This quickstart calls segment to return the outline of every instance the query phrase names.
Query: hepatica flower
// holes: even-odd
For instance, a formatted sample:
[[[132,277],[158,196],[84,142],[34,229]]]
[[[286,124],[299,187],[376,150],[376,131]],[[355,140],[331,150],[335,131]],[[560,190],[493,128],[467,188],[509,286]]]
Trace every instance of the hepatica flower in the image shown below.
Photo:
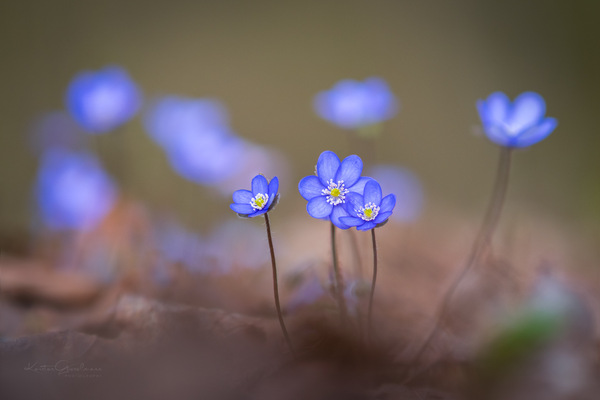
[[[279,185],[278,178],[274,177],[269,184],[265,177],[261,175],[257,175],[252,179],[251,190],[237,190],[233,195],[233,203],[229,206],[232,210],[241,216],[250,218],[264,214],[272,209],[276,203],[277,196]]]
[[[330,151],[325,151],[319,157],[316,168],[316,176],[307,176],[300,181],[298,187],[301,196],[308,201],[307,211],[312,217],[320,219],[327,219],[340,229],[347,229],[350,227],[343,223],[340,218],[349,216],[344,208],[350,193],[361,193],[370,178],[360,176],[363,168],[362,160],[356,155],[347,156],[341,163],[338,156]]]
[[[364,190],[364,194],[354,193],[348,193],[348,200],[345,204],[345,208],[349,215],[341,218],[342,223],[350,227],[355,227],[359,230],[370,230],[384,223],[392,214],[396,199],[394,195],[390,194],[382,198],[382,191],[378,182],[372,179],[366,183]]]
[[[179,136],[186,132],[222,131],[229,127],[229,116],[223,104],[217,100],[206,98],[190,98],[178,96],[165,96],[155,100],[144,115],[144,126],[151,137],[161,146],[166,147],[178,140]]]
[[[37,201],[43,222],[52,230],[72,229],[77,230],[86,230],[95,227],[110,211],[115,203],[117,194],[116,187],[111,179],[104,171],[97,160],[91,155],[83,153],[74,153],[57,150],[51,150],[46,153],[42,160],[36,183],[36,191]]]
[[[319,93],[314,100],[314,106],[317,114],[326,120],[342,128],[349,129],[355,129],[383,122],[391,118],[397,113],[399,106],[396,98],[382,78],[370,77],[363,82],[352,80],[341,80],[329,90]]]
[[[491,141],[502,146],[514,148],[527,147],[544,139],[556,128],[557,120],[553,118],[545,117],[546,108],[544,99],[538,94],[533,92],[526,92],[519,95],[512,104],[509,99],[504,93],[496,92],[488,96],[487,100],[478,100],[477,107],[483,126],[484,132]]]
[[[141,103],[141,94],[137,86],[123,68],[111,66],[98,71],[86,71],[75,76],[68,86],[66,97],[67,108],[75,120],[87,131],[94,134],[103,133],[113,130],[131,119],[139,110]]]
[[[275,254],[271,232],[268,212],[277,204],[279,183],[276,176],[269,183],[263,175],[257,175],[252,179],[251,190],[239,190],[233,193],[233,202],[230,206],[231,209],[243,217],[251,218],[260,215],[264,215],[266,229],[272,263],[273,285],[275,305],[281,329],[289,349],[292,354],[294,354],[294,349],[286,327],[284,322],[280,304]]]
[[[425,201],[425,194],[420,180],[415,173],[407,168],[395,165],[384,165],[380,164],[372,167],[368,170],[368,175],[378,182],[384,191],[391,193],[401,194],[396,203],[393,214],[390,218],[399,222],[407,223],[416,221],[422,213]]]
[[[229,116],[224,106],[216,100],[201,98],[188,98],[176,96],[168,96],[156,100],[144,115],[144,124],[148,133],[164,150],[173,169],[183,177],[196,183],[207,185],[217,185],[231,178],[241,171],[246,155],[247,143],[232,132],[229,127]]]

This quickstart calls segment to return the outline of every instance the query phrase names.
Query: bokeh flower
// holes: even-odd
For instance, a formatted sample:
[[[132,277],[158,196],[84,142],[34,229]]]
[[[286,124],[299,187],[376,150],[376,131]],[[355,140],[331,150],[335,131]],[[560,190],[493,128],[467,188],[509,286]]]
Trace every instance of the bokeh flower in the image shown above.
[[[180,135],[185,132],[226,131],[229,125],[229,116],[223,104],[217,100],[206,98],[190,98],[178,96],[165,96],[155,100],[148,109],[143,118],[145,128],[152,139],[162,146],[166,148],[178,140]]]
[[[190,181],[205,185],[218,185],[232,178],[241,171],[246,157],[248,144],[232,132],[229,127],[229,118],[226,110],[220,102],[210,99],[199,99],[171,96],[157,99],[144,115],[144,124],[148,133],[165,151],[172,168],[179,174]]]
[[[416,221],[422,213],[425,201],[425,196],[422,184],[416,174],[407,168],[395,165],[386,165],[380,164],[369,168],[368,175],[378,182],[384,191],[388,193],[395,193],[400,195],[397,199],[393,214],[389,219],[404,223],[408,223]]]
[[[383,78],[371,77],[362,82],[353,80],[343,80],[338,82],[329,90],[319,93],[314,100],[314,106],[317,114],[326,120],[342,128],[349,129],[355,129],[383,122],[391,118],[398,112],[399,106],[398,101]]]
[[[241,216],[250,218],[264,214],[272,209],[276,204],[275,199],[277,201],[279,185],[278,178],[274,177],[269,183],[263,175],[257,175],[252,179],[251,190],[237,190],[233,195],[233,203],[229,206],[232,210]]]
[[[341,222],[350,227],[355,227],[359,230],[370,230],[384,223],[392,214],[396,201],[395,195],[390,194],[382,198],[382,191],[378,182],[372,179],[366,183],[364,190],[364,194],[354,193],[348,193],[347,201],[345,205],[346,210],[350,216],[345,217],[341,217]]]
[[[530,146],[546,138],[557,127],[557,119],[545,117],[546,108],[544,99],[539,94],[532,92],[525,92],[518,96],[512,104],[507,96],[500,92],[494,92],[485,100],[478,100],[477,107],[483,126],[484,132],[491,141],[502,146],[518,148]]]
[[[324,151],[319,157],[316,168],[316,176],[307,176],[300,181],[298,187],[301,196],[308,201],[307,212],[314,218],[330,220],[334,225],[341,229],[350,228],[339,219],[348,215],[344,207],[349,193],[362,193],[369,178],[360,176],[363,168],[362,160],[356,155],[347,156],[341,163],[338,156],[330,151]]]
[[[73,117],[87,132],[95,134],[111,131],[133,118],[141,106],[141,94],[138,88],[126,71],[119,67],[111,66],[98,71],[85,71],[75,76],[68,86],[66,97],[66,106]]]
[[[52,230],[86,230],[94,228],[111,210],[116,200],[117,194],[116,186],[101,166],[97,159],[90,154],[66,152],[62,150],[49,150],[43,157],[37,179],[35,191],[41,218],[45,225]]]

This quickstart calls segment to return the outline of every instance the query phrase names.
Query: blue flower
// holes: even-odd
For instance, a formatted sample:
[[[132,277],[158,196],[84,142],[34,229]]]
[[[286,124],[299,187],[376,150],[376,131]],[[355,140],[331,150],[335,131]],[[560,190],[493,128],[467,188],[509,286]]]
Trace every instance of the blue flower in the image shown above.
[[[248,144],[233,133],[229,127],[229,116],[224,106],[218,100],[199,98],[189,98],[174,96],[168,96],[156,100],[144,115],[144,124],[148,133],[165,151],[172,168],[183,177],[196,183],[207,185],[218,185],[233,177],[242,170],[248,151]]]
[[[42,160],[36,183],[36,192],[37,200],[43,222],[52,230],[61,230],[65,229],[86,230],[94,228],[111,210],[116,200],[117,194],[116,188],[110,177],[104,172],[96,158],[91,155],[83,153],[73,153],[60,150],[51,150],[46,153]]]
[[[365,185],[363,195],[356,193],[348,193],[348,200],[345,205],[346,210],[350,216],[342,217],[341,221],[348,226],[353,226],[360,230],[370,230],[384,223],[391,215],[396,202],[395,196],[390,194],[382,198],[382,191],[380,185],[375,180],[371,179]]]
[[[251,218],[265,213],[271,210],[277,202],[274,203],[278,196],[278,192],[279,184],[276,176],[269,183],[265,177],[261,175],[256,175],[252,180],[251,187],[251,191],[247,190],[238,190],[233,193],[233,202],[229,207],[241,216]]]
[[[341,163],[338,156],[330,151],[325,151],[319,157],[316,168],[316,176],[307,176],[300,181],[298,187],[300,193],[304,199],[308,200],[307,211],[314,218],[330,220],[334,225],[341,229],[350,228],[339,219],[348,216],[344,208],[347,197],[350,193],[362,193],[366,183],[371,179],[366,177],[360,177],[363,167],[362,159],[355,155],[348,156]]]
[[[191,98],[176,96],[165,96],[155,100],[144,115],[144,126],[151,137],[160,145],[166,148],[172,143],[177,141],[180,135],[186,132],[225,131],[229,129],[229,115],[224,105],[217,100],[206,98]]]
[[[314,106],[317,113],[324,119],[342,128],[349,129],[354,129],[382,122],[391,118],[397,113],[399,107],[398,102],[385,81],[381,78],[371,77],[362,82],[351,80],[343,80],[339,82],[330,90],[321,92],[315,97]]]
[[[166,150],[171,167],[179,174],[190,181],[206,185],[216,185],[232,177],[241,170],[246,153],[246,145],[245,141],[236,136],[226,134],[216,131],[207,131],[203,132],[182,132],[178,139],[169,145]]]
[[[557,119],[545,117],[546,108],[544,99],[538,94],[533,92],[525,92],[518,96],[512,104],[507,96],[500,92],[494,92],[485,100],[478,100],[477,107],[483,126],[484,132],[491,141],[502,146],[511,147],[526,147],[545,139],[557,127]]]
[[[397,200],[393,215],[391,217],[392,220],[405,223],[413,222],[418,219],[422,212],[425,201],[425,194],[420,179],[410,170],[406,168],[394,165],[383,165],[379,164],[369,168],[368,175],[378,182],[383,189],[387,192],[403,194]]]
[[[131,119],[137,112],[141,104],[141,95],[139,89],[124,69],[112,66],[95,72],[88,71],[78,74],[70,83],[67,90],[66,98],[67,108],[75,120],[89,133],[103,133],[113,130]]]

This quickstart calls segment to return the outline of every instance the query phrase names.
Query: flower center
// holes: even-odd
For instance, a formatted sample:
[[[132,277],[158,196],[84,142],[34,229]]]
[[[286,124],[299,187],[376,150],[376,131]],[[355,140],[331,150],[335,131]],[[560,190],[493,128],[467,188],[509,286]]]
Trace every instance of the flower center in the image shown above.
[[[343,179],[336,183],[335,184],[331,178],[326,189],[322,189],[322,194],[327,196],[326,201],[330,204],[334,205],[334,206],[345,202],[346,194],[349,193],[349,190],[345,188]]]
[[[268,194],[264,194],[260,193],[251,199],[250,204],[254,210],[261,210],[265,207],[267,203],[269,198]]]
[[[359,208],[357,214],[358,217],[365,221],[370,221],[374,220],[377,216],[380,210],[380,207],[375,204],[371,202],[370,202]]]

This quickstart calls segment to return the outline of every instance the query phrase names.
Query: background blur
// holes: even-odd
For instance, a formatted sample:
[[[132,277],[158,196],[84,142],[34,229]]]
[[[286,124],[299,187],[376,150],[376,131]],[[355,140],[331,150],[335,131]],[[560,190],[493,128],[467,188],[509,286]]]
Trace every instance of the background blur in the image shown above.
[[[497,147],[477,135],[479,121],[474,102],[500,89],[512,98],[528,89],[542,94],[547,101],[547,115],[558,118],[558,129],[546,140],[516,154],[509,196],[508,220],[534,215],[594,233],[600,224],[600,136],[597,129],[600,85],[599,23],[600,2],[594,1],[391,1],[253,1],[79,1],[55,0],[27,2],[5,2],[0,8],[0,116],[0,235],[28,234],[32,225],[32,187],[39,161],[30,148],[31,131],[36,119],[47,112],[64,109],[65,88],[76,73],[115,64],[124,67],[149,99],[166,94],[220,99],[229,109],[233,128],[243,138],[279,149],[290,163],[290,179],[284,185],[277,223],[284,224],[284,212],[303,213],[305,203],[294,188],[300,178],[311,173],[321,151],[329,149],[344,157],[351,152],[345,133],[317,116],[311,104],[315,94],[346,78],[361,80],[372,75],[384,78],[401,102],[401,112],[387,124],[377,144],[377,161],[409,167],[422,181],[426,197],[424,217],[431,218],[437,210],[475,217],[481,216],[489,195],[497,158]],[[96,138],[95,149],[125,195],[155,210],[171,212],[191,229],[202,231],[223,215],[231,216],[230,201],[178,176],[169,166],[163,151],[144,133],[139,115],[122,129]]]

